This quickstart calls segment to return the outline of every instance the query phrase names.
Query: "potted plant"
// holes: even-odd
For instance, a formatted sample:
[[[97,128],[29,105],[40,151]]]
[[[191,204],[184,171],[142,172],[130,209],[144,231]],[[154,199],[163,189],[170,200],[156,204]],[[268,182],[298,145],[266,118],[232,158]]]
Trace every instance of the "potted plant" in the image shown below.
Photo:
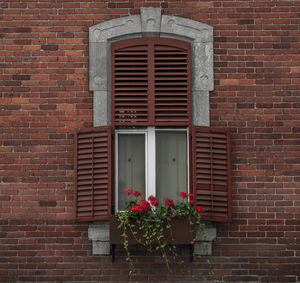
[[[150,252],[159,250],[169,269],[170,271],[168,253],[178,259],[179,255],[175,245],[184,244],[192,245],[195,241],[197,225],[203,232],[204,224],[200,222],[201,217],[202,207],[193,205],[193,194],[189,194],[182,192],[179,196],[183,199],[179,204],[175,204],[173,200],[167,199],[164,204],[160,204],[154,196],[151,196],[146,200],[139,191],[127,190],[125,192],[129,199],[127,203],[127,210],[118,212],[116,215],[111,217],[110,226],[110,244],[122,244],[126,252],[127,256],[126,260],[128,261],[131,267],[131,272],[134,268],[130,257],[129,244],[138,244],[142,245]]]

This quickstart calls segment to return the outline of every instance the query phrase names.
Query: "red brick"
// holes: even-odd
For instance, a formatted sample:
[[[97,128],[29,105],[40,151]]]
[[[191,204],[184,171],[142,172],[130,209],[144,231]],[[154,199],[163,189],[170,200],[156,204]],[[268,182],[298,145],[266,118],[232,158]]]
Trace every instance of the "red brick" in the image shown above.
[[[59,47],[58,45],[51,44],[53,45],[41,45],[41,49],[48,51],[56,51],[60,48]]]

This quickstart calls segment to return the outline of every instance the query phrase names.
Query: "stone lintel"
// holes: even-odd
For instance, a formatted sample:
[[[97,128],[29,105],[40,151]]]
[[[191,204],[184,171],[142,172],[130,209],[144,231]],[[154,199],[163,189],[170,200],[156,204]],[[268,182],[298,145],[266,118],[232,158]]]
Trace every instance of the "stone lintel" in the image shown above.
[[[132,34],[141,33],[141,24],[140,15],[133,15],[131,16],[123,17],[114,19],[100,23],[89,28],[89,42],[106,42],[113,38],[128,34]]]
[[[161,32],[164,33],[176,34],[176,35],[190,38],[194,42],[213,42],[213,29],[211,26],[189,19],[175,16],[163,15],[161,25]]]

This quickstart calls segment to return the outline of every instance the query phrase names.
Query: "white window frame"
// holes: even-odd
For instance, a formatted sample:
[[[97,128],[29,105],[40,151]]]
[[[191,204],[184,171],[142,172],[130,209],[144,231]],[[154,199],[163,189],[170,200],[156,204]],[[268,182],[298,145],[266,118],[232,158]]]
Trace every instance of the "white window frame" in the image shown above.
[[[190,170],[189,165],[189,127],[179,128],[166,128],[148,127],[146,128],[124,129],[116,129],[115,132],[115,195],[115,210],[118,211],[118,143],[120,134],[140,134],[145,135],[145,199],[152,195],[155,196],[156,194],[156,131],[177,131],[186,132],[186,141],[187,171],[187,190],[189,190],[190,182],[189,174]]]

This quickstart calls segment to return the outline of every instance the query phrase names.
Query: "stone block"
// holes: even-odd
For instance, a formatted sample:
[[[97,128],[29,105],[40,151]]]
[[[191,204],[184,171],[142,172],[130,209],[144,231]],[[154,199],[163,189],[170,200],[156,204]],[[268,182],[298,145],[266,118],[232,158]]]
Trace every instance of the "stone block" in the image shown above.
[[[152,35],[153,36],[157,35],[160,33],[161,25],[161,10],[160,8],[146,7],[142,7],[141,10],[141,30],[142,34],[146,34],[146,36]]]
[[[197,229],[196,234],[196,241],[211,241],[215,240],[217,235],[216,226],[212,224],[209,224],[211,225],[207,225],[203,230],[200,230],[200,228]]]
[[[109,222],[107,221],[100,221],[92,224],[90,224],[88,231],[88,237],[90,240],[97,241],[109,241]]]
[[[178,17],[174,16],[164,15],[163,14],[161,22],[161,32],[164,33],[177,34],[175,35],[187,37],[191,39],[195,42],[213,42],[213,30],[211,26],[192,20],[185,18]]]
[[[88,236],[90,240],[92,240],[93,244],[92,249],[93,247],[93,255],[109,255],[110,253],[109,232],[109,222],[107,221],[102,221],[100,222],[96,222],[92,224],[90,224],[88,231]]]
[[[214,86],[213,67],[213,43],[200,43],[194,42],[192,45],[192,55],[193,53],[192,62],[192,71],[193,69],[192,78],[192,86],[193,90],[213,90]]]
[[[192,108],[193,106],[192,113],[193,125],[200,126],[209,126],[210,124],[209,100],[209,92],[207,91],[192,91],[192,104],[193,102]]]
[[[100,126],[104,126],[111,125],[111,103],[110,105],[111,97],[111,93],[107,91],[95,91],[94,94],[93,99],[94,99],[93,103],[94,119],[93,124],[95,127]]]
[[[196,240],[194,244],[194,251],[195,255],[211,255],[212,253],[212,242],[216,239],[217,233],[216,226],[213,224],[207,224],[203,230],[199,228],[197,229],[196,234]]]
[[[110,245],[109,241],[93,241],[93,255],[110,255]]]
[[[108,65],[107,58],[108,60],[107,44],[105,43],[90,43],[89,46],[89,89],[92,90],[107,90],[108,88],[108,81],[107,77],[108,69]]]
[[[200,242],[196,241],[194,245],[194,254],[197,256],[205,256],[212,255],[212,242],[206,241],[202,241]]]
[[[140,15],[133,15],[131,16],[118,18],[103,22],[93,26],[89,30],[89,42],[106,42],[112,39],[123,35],[130,34],[141,33]]]

